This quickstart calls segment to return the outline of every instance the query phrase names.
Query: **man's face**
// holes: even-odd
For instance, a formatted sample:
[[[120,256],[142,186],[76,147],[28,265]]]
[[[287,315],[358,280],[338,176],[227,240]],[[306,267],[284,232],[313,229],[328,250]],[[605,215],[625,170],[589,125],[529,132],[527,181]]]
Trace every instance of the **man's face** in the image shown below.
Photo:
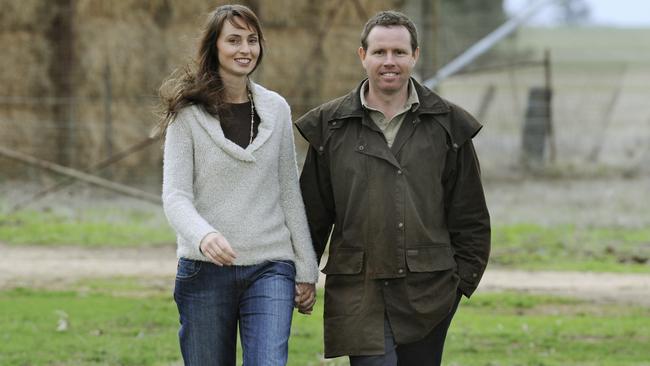
[[[359,48],[359,56],[368,76],[370,87],[373,91],[385,94],[394,94],[406,90],[408,81],[419,54],[419,48],[412,52],[410,34],[404,26],[374,26],[367,37],[367,49]]]

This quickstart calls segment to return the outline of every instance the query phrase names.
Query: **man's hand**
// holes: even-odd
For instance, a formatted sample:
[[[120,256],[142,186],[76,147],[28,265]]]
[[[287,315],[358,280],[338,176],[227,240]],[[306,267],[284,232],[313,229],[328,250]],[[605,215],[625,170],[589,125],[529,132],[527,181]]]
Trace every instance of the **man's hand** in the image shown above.
[[[214,263],[219,266],[232,265],[236,257],[236,253],[235,253],[226,239],[221,233],[210,233],[204,237],[200,244],[200,248],[203,254]]]
[[[296,286],[295,305],[300,313],[308,315],[312,314],[313,307],[316,301],[316,289],[315,284],[309,283],[297,283]]]

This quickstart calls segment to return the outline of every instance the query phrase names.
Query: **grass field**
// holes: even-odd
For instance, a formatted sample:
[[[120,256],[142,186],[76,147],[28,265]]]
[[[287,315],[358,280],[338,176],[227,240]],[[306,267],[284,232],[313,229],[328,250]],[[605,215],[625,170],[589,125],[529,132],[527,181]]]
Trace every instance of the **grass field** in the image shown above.
[[[491,261],[493,265],[509,268],[559,270],[580,270],[622,272],[650,272],[648,261],[650,257],[650,229],[645,227],[637,228],[615,227],[580,227],[569,225],[542,226],[534,224],[497,225],[493,229],[493,248]],[[162,215],[151,211],[123,210],[119,212],[89,210],[82,213],[70,215],[33,211],[8,215],[0,213],[0,241],[11,245],[32,244],[48,246],[63,245],[74,245],[86,247],[131,247],[169,244],[174,242],[174,236]]]
[[[177,313],[169,288],[154,287],[126,279],[83,282],[65,291],[41,291],[18,289],[0,292],[0,365],[176,365],[180,361],[176,336],[177,328]],[[451,328],[446,348],[445,364],[449,366],[546,365],[648,365],[647,346],[650,339],[650,309],[593,304],[562,298],[504,293],[480,295],[470,301],[464,300]],[[322,294],[319,294],[319,303],[311,317],[296,314],[292,331],[289,366],[321,365],[347,365],[346,358],[322,361]]]
[[[491,255],[491,264],[500,267],[539,270],[574,270],[616,272],[637,272],[650,273],[650,267],[648,261],[650,257],[650,228],[598,227],[579,227],[568,225],[561,225],[546,227],[533,224],[516,224],[507,226],[496,226],[493,230],[493,249]]]
[[[64,212],[33,210],[20,211],[12,214],[6,214],[0,213],[0,241],[12,244],[61,245],[76,245],[88,247],[101,246],[111,246],[115,247],[126,246],[143,246],[175,243],[173,232],[167,223],[161,210],[147,210],[127,209],[116,206],[110,209],[84,209]]]

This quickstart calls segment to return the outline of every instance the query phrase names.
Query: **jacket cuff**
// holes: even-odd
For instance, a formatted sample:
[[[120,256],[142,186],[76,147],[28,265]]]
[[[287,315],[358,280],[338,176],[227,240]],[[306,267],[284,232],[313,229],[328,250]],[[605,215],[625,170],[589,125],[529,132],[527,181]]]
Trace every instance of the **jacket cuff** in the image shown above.
[[[470,298],[478,286],[478,283],[472,283],[461,279],[458,285],[458,288],[462,293],[464,295],[468,298]]]
[[[458,273],[460,280],[458,287],[465,296],[469,298],[471,296],[478,286],[483,274],[483,271],[479,271],[471,266],[465,266],[459,265]]]

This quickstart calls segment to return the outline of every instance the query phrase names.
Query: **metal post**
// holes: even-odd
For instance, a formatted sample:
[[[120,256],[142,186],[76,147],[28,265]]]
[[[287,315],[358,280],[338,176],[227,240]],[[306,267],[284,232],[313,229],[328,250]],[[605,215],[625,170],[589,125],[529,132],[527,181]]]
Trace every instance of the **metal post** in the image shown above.
[[[104,71],[104,134],[105,156],[110,157],[113,155],[113,139],[112,116],[111,105],[112,107],[112,88],[110,64],[107,61]],[[109,166],[105,172],[107,177],[111,178],[113,174],[112,170]]]
[[[547,130],[549,145],[549,159],[551,163],[554,163],[556,158],[556,147],[554,135],[553,120],[553,105],[552,100],[553,96],[552,89],[552,74],[550,56],[550,50],[546,49],[544,53],[544,67],[545,83],[545,87],[548,92],[547,109],[548,107],[548,117]]]

